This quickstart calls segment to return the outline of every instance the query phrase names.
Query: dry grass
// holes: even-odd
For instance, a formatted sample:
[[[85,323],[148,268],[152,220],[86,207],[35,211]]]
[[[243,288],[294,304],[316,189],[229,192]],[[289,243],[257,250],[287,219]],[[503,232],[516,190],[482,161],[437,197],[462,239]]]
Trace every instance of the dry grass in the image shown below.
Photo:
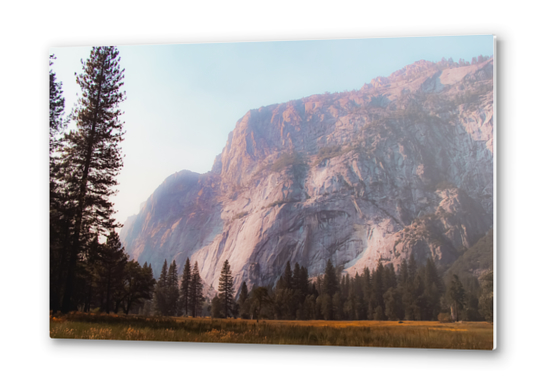
[[[450,323],[405,321],[401,323],[388,321],[294,321],[268,320],[257,322],[253,320],[170,318],[73,314],[57,318],[51,318],[50,327],[50,338],[169,341],[245,343],[354,346],[466,349],[480,349],[491,350],[493,346],[493,325],[488,323]]]

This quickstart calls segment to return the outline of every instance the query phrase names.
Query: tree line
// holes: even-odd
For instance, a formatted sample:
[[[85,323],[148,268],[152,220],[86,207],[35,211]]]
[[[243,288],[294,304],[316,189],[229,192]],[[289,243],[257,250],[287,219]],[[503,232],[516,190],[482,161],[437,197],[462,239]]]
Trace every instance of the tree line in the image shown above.
[[[342,274],[342,269],[336,268],[328,260],[324,274],[312,279],[308,277],[307,269],[296,263],[293,269],[288,261],[283,273],[274,287],[255,287],[249,292],[245,281],[241,284],[236,301],[226,304],[224,290],[220,290],[211,303],[212,308],[211,312],[214,317],[228,317],[281,319],[300,320],[406,320],[449,321],[466,320],[473,321],[484,320],[493,321],[493,301],[492,273],[488,273],[481,278],[482,285],[474,289],[465,288],[457,275],[453,275],[446,283],[430,257],[424,264],[418,264],[412,255],[408,260],[404,258],[397,272],[392,264],[384,265],[380,262],[372,272],[366,267],[363,272],[352,277]]]
[[[189,258],[187,259],[180,279],[179,280],[176,261],[174,259],[168,268],[166,259],[164,262],[160,276],[153,297],[150,310],[145,314],[152,314],[166,316],[182,316],[182,315],[195,317],[202,316],[203,305],[205,300],[203,293],[203,282],[200,276],[197,262],[191,267]]]

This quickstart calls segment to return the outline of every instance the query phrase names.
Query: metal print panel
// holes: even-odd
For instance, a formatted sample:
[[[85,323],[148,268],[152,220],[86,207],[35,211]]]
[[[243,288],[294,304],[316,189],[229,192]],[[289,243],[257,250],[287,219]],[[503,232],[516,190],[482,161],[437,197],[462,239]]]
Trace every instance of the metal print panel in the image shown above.
[[[50,337],[61,338],[470,349],[494,350],[494,36],[415,37],[411,38],[63,48],[50,49]]]

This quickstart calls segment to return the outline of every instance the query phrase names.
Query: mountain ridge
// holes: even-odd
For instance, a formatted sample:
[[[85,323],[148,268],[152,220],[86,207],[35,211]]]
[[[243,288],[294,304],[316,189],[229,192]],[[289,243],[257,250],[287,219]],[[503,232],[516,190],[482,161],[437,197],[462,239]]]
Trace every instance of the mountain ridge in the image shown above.
[[[437,262],[451,263],[492,227],[493,201],[493,58],[464,66],[444,60],[438,63],[419,61],[398,70],[388,77],[378,77],[356,91],[317,95],[251,110],[237,122],[221,154],[217,155],[212,170],[204,174],[182,171],[169,176],[145,202],[137,216],[129,218],[121,232],[121,239],[128,253],[136,260],[150,262],[156,272],[165,260],[182,265],[187,258],[199,263],[202,278],[208,285],[217,287],[221,264],[228,259],[232,267],[235,288],[245,280],[249,286],[275,284],[287,260],[306,266],[311,276],[322,273],[328,259],[345,267],[345,273],[356,274],[366,267],[374,268],[379,261],[398,265],[403,258],[413,254],[421,261],[432,256]]]

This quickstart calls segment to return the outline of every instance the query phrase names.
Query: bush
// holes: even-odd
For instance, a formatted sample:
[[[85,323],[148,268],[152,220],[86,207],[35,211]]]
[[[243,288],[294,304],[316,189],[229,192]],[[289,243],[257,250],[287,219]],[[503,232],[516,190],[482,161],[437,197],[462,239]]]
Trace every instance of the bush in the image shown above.
[[[438,321],[441,323],[450,323],[452,322],[450,314],[446,313],[439,313],[438,316]]]

